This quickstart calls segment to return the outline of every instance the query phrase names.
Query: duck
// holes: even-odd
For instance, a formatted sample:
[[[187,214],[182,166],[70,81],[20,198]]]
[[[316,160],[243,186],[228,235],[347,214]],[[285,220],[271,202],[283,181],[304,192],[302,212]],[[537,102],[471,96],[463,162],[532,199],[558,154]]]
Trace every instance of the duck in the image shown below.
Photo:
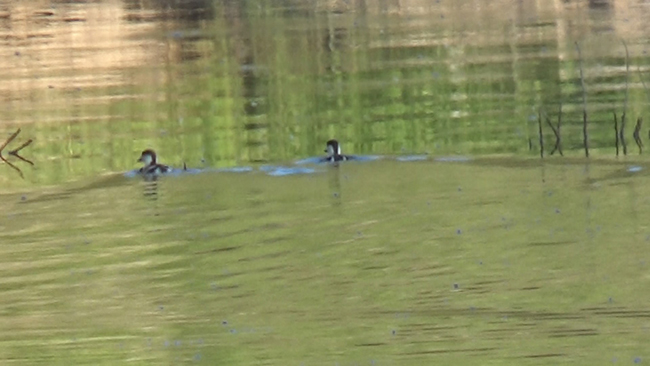
[[[339,143],[336,139],[332,139],[328,141],[327,140],[325,152],[327,153],[327,157],[323,158],[324,161],[333,162],[345,161],[354,159],[354,156],[344,155],[341,152],[341,148]]]
[[[141,155],[138,161],[144,163],[144,166],[137,171],[140,173],[146,175],[155,175],[172,172],[172,168],[166,165],[160,164],[157,163],[157,156],[154,150],[150,149],[145,149],[147,150],[142,151]]]

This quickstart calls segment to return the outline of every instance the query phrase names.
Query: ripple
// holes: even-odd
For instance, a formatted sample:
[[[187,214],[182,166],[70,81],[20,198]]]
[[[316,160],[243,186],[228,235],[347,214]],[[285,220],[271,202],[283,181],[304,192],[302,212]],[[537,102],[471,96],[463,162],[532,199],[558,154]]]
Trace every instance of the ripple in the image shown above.
[[[192,168],[182,169],[174,168],[169,172],[158,174],[156,176],[178,176],[191,175],[209,172],[230,173],[243,173],[250,172],[254,170],[252,167],[242,166],[244,167],[233,167],[213,169],[208,169]],[[141,176],[139,169],[133,169],[135,170],[128,171],[124,173],[124,176],[128,178],[132,178]]]
[[[362,162],[373,161],[378,160],[384,157],[380,155],[347,155],[349,159],[345,162]],[[300,165],[305,164],[328,164],[332,162],[325,159],[325,157],[312,157],[299,160],[294,163]]]
[[[282,176],[304,174],[311,174],[316,172],[316,170],[312,168],[300,167],[273,166],[261,166],[260,171],[264,172],[268,175],[273,176]]]
[[[426,155],[409,155],[405,156],[400,156],[395,159],[398,161],[406,162],[417,161],[421,161],[428,160],[428,156]]]
[[[435,161],[440,162],[468,162],[474,160],[470,157],[464,156],[444,156],[442,157],[438,157],[434,159]]]

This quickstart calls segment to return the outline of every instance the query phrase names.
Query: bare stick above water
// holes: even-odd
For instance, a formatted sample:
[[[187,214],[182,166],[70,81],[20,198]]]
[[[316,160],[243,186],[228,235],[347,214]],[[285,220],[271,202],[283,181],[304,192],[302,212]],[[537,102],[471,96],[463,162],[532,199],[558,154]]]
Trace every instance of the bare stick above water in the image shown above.
[[[622,145],[623,149],[623,154],[627,156],[627,146],[624,135],[624,131],[626,123],[626,118],[629,96],[629,52],[625,40],[621,40],[622,43],[625,49],[625,64],[626,68],[625,81],[625,89],[624,108],[623,113],[621,119],[621,124],[620,135],[619,140]]]
[[[563,153],[561,145],[561,135],[562,109],[562,104],[560,104],[559,109],[558,116],[558,120],[557,127],[553,126],[553,125],[547,115],[546,117],[546,121],[552,130],[556,138],[555,146],[554,147],[550,154],[551,155],[553,155],[557,150],[562,157]]]
[[[647,98],[650,100],[650,94],[647,87],[644,79],[643,74],[639,65],[637,65],[637,70],[639,74],[639,78],[646,93]],[[650,140],[650,130],[648,133],[648,137]]]
[[[563,153],[561,141],[561,133],[562,113],[562,103],[560,103],[559,108],[558,114],[557,133],[557,140],[556,147],[558,150],[561,156],[563,156]]]
[[[543,160],[544,154],[544,143],[543,139],[542,120],[542,116],[541,107],[538,113],[539,142],[540,144],[540,156]]]
[[[634,139],[639,149],[639,154],[642,154],[643,143],[640,137],[640,132],[642,125],[642,119],[640,116],[637,120],[633,134]]]
[[[587,97],[585,83],[584,78],[583,65],[580,48],[578,43],[576,40],[575,45],[578,55],[579,67],[583,98],[583,141],[585,152],[586,157],[589,157],[588,131],[588,126],[587,107],[586,109],[587,101]]]
[[[21,131],[21,129],[19,129],[9,137],[0,147],[0,161],[4,162],[12,168],[17,171],[21,178],[24,178],[22,171],[17,167],[6,159],[2,154],[3,150],[5,149],[7,145],[13,141]],[[9,155],[15,156],[21,160],[30,164],[35,165],[30,160],[26,159],[18,154],[18,152],[27,146],[31,144],[33,140],[30,139],[21,145],[16,149],[9,151]]]
[[[616,156],[619,156],[619,136],[618,121],[616,112],[614,112],[614,122],[615,138]]]
[[[9,150],[9,154],[18,158],[23,161],[28,163],[33,166],[34,164],[33,162],[19,155],[18,152],[24,148],[30,145],[33,141],[31,138],[17,148],[10,151]]]
[[[16,132],[11,135],[0,147],[0,156],[5,147],[14,140],[19,133],[20,133],[21,129],[19,128]]]
[[[621,123],[619,131],[619,140],[621,145],[623,149],[623,155],[627,155],[627,146],[624,134],[624,132],[626,124],[626,116],[624,112],[621,118]]]

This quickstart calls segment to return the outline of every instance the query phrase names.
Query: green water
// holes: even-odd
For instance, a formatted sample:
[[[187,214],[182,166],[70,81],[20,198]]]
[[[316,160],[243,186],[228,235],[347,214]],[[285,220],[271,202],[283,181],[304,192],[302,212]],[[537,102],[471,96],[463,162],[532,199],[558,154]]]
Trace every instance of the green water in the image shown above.
[[[626,164],[599,161],[556,164],[501,158],[462,163],[380,161],[360,164],[348,163],[314,175],[271,177],[258,172],[242,174],[217,173],[162,179],[153,188],[140,180],[108,176],[102,188],[56,188],[44,194],[3,195],[4,218],[1,237],[2,298],[0,310],[3,333],[0,354],[4,360],[24,364],[271,364],[340,365],[367,364],[601,364],[616,358],[625,363],[647,355],[648,310],[646,249],[650,232],[643,219],[648,214],[647,173],[626,174]]]
[[[464,365],[631,364],[648,362],[649,303],[647,247],[650,243],[648,161],[631,139],[635,122],[648,112],[647,6],[637,1],[282,1],[139,1],[45,2],[0,0],[0,64],[0,141],[20,128],[22,132],[3,154],[21,170],[24,178],[4,163],[0,171],[0,365]],[[386,157],[376,161],[315,166],[312,174],[268,175],[265,166],[294,166],[296,160],[322,155],[326,140],[339,138],[345,153]],[[125,176],[145,148],[157,150],[161,163],[207,169],[201,173],[166,177],[152,183]],[[615,156],[614,112],[620,122],[625,111],[628,155]],[[549,155],[556,141],[546,119],[556,124],[561,104],[563,157]],[[583,95],[588,113],[590,160],[583,157]],[[34,167],[7,154],[29,138],[35,141],[20,153],[34,162]],[[538,118],[541,111],[545,156],[541,160]],[[214,172],[218,168],[251,167],[246,173]],[[400,156],[427,156],[425,161],[396,161]],[[466,161],[439,161],[452,155],[464,156]],[[639,134],[647,145],[647,126]]]

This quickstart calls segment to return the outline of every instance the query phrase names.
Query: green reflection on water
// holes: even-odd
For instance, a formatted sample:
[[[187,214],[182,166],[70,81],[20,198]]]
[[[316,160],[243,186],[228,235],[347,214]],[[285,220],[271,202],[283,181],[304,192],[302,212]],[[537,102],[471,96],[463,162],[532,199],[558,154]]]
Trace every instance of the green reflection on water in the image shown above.
[[[636,119],[645,113],[648,94],[643,84],[646,59],[642,33],[628,31],[629,24],[645,23],[640,11],[624,19],[609,16],[613,8],[591,9],[591,3],[574,9],[569,3],[556,6],[514,6],[510,1],[479,8],[464,2],[441,1],[422,7],[410,4],[398,7],[373,3],[344,6],[322,2],[298,4],[216,1],[204,8],[188,9],[185,3],[162,9],[156,2],[114,7],[119,3],[85,4],[79,9],[87,21],[74,22],[74,28],[44,26],[42,22],[27,17],[26,32],[45,36],[58,47],[44,49],[35,41],[5,47],[8,57],[7,85],[13,85],[2,111],[5,125],[28,125],[24,132],[37,140],[30,150],[38,168],[27,176],[32,185],[43,186],[132,169],[141,150],[154,147],[164,161],[177,166],[225,166],[285,162],[318,154],[327,139],[338,138],[349,152],[360,154],[513,154],[531,156],[538,152],[537,115],[540,108],[555,122],[560,102],[563,106],[563,144],[567,154],[582,155],[582,97],[574,41],[580,42],[584,57],[592,153],[613,155],[613,111],[621,115],[627,99],[628,142]],[[21,3],[29,14],[44,14],[40,4]],[[631,74],[627,74],[622,38],[629,44]],[[580,40],[569,37],[566,23],[581,30]],[[78,44],[71,41],[68,31],[83,35]],[[548,148],[554,143],[551,131],[545,126]],[[48,11],[53,21],[69,22]],[[30,185],[8,182],[13,189]],[[612,28],[611,34],[597,31]],[[48,60],[42,65],[32,60]]]
[[[3,196],[0,267],[5,269],[1,307],[4,333],[0,356],[27,364],[78,363],[112,364],[129,360],[144,364],[195,362],[246,365],[262,360],[274,364],[304,363],[309,364],[412,364],[449,363],[537,364],[541,360],[586,364],[648,355],[643,342],[647,297],[645,288],[647,228],[641,219],[647,215],[645,174],[629,175],[622,164],[601,162],[554,165],[531,161],[492,159],[460,164],[426,162],[406,163],[383,161],[361,164],[345,164],[316,175],[271,177],[259,173],[237,174],[206,174],[158,180],[154,195],[142,196],[153,189],[138,180],[110,177],[92,187],[65,191],[58,187],[45,195]]]

